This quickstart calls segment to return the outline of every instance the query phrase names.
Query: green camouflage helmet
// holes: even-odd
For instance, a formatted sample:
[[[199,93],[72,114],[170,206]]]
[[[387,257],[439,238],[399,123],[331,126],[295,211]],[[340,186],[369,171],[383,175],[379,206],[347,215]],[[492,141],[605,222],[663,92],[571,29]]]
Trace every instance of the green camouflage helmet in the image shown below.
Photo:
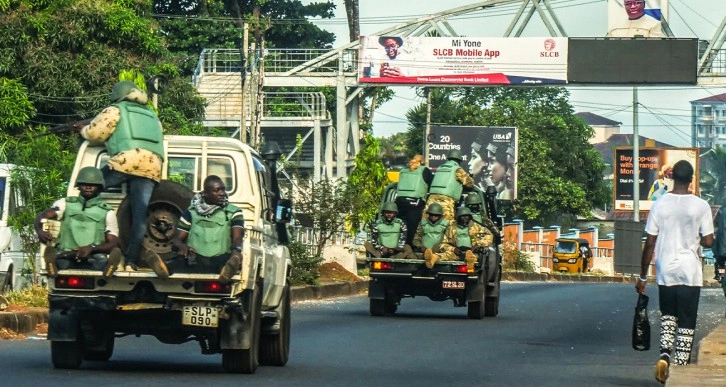
[[[475,193],[471,193],[465,198],[465,203],[467,206],[481,204],[482,202],[481,198]]]
[[[432,203],[428,208],[427,213],[431,215],[443,215],[443,210],[442,206],[438,203]]]
[[[453,149],[448,152],[446,157],[448,161],[449,160],[455,160],[460,162],[462,159],[462,154],[460,150],[456,149]]]
[[[116,103],[120,101],[130,93],[134,89],[138,89],[138,86],[134,82],[130,81],[121,81],[116,83],[111,94],[110,98],[112,103]]]
[[[76,186],[81,183],[99,185],[103,188],[105,184],[104,178],[101,170],[95,167],[88,166],[81,169],[78,174],[76,181]]]
[[[471,216],[472,214],[469,208],[465,207],[459,207],[456,212],[456,217],[458,218],[461,216],[467,215]]]
[[[398,212],[398,210],[397,206],[394,202],[388,201],[383,204],[381,208],[381,212]]]

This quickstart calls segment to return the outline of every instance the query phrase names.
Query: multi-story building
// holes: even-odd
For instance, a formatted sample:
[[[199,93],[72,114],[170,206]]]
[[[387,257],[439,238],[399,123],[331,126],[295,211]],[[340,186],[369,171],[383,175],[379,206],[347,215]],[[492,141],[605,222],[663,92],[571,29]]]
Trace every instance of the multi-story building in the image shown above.
[[[726,142],[726,93],[691,101],[691,145],[695,147],[704,148],[712,148],[716,146],[723,146]]]

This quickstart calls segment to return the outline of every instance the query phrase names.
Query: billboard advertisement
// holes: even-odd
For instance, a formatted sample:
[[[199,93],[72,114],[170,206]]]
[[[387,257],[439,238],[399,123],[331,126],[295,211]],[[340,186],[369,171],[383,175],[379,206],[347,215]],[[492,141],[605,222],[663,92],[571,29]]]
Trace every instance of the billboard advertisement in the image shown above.
[[[428,152],[427,166],[435,169],[446,161],[446,154],[453,149],[459,149],[462,153],[461,167],[473,177],[475,184],[485,190],[487,186],[494,185],[498,190],[497,198],[501,200],[512,200],[516,198],[517,190],[517,173],[518,151],[517,130],[513,127],[484,127],[462,126],[433,126],[430,131],[426,144]]]
[[[666,37],[662,30],[662,21],[668,21],[668,7],[667,0],[608,0],[608,28],[607,37],[634,37],[657,38]]]
[[[688,160],[694,167],[694,180],[690,189],[695,195],[699,195],[698,177],[699,175],[698,148],[640,148],[639,153],[639,210],[648,211],[654,201],[673,188],[672,173],[672,165],[681,160]],[[619,147],[615,149],[614,162],[614,210],[619,211],[633,211],[633,147]]]
[[[358,83],[408,84],[417,85],[526,85],[530,86],[556,84],[565,84],[567,77],[568,38],[495,38],[367,36],[361,37],[359,57]]]

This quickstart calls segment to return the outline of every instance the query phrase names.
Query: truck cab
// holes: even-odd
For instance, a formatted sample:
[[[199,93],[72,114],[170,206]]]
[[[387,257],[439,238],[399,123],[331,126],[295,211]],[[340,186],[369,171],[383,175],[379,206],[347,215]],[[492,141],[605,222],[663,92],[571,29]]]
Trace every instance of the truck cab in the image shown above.
[[[84,360],[107,360],[112,356],[114,338],[129,335],[152,335],[162,342],[170,344],[198,341],[203,354],[222,354],[222,365],[227,372],[253,373],[259,364],[284,365],[288,360],[290,327],[290,257],[286,245],[290,206],[280,195],[276,179],[276,151],[261,154],[234,138],[191,136],[165,136],[162,180],[155,189],[148,208],[147,230],[143,246],[156,252],[167,261],[175,255],[171,243],[179,217],[188,206],[194,193],[201,191],[204,179],[210,175],[218,175],[225,184],[230,202],[243,210],[245,222],[242,271],[228,283],[218,282],[218,274],[173,274],[165,281],[149,271],[116,272],[108,279],[102,278],[102,273],[88,270],[60,270],[55,278],[50,279],[50,318],[48,338],[51,342],[51,358],[55,368],[78,368]],[[130,231],[130,212],[125,185],[119,188],[107,188],[100,196],[115,208],[119,224],[119,237],[122,247]],[[103,167],[108,161],[105,147],[84,142],[80,148],[70,181],[74,183],[79,170],[88,166]],[[75,184],[69,184],[68,196],[79,195]]]

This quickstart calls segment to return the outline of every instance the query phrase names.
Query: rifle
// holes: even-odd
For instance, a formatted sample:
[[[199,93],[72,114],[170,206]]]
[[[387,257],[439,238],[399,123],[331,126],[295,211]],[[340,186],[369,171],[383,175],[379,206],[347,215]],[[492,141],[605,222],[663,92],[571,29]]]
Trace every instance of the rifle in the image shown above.
[[[80,128],[89,124],[94,119],[92,118],[79,121],[75,121],[62,124],[56,125],[50,128],[44,133],[37,135],[37,137],[53,134],[65,133],[67,132],[76,131]]]

